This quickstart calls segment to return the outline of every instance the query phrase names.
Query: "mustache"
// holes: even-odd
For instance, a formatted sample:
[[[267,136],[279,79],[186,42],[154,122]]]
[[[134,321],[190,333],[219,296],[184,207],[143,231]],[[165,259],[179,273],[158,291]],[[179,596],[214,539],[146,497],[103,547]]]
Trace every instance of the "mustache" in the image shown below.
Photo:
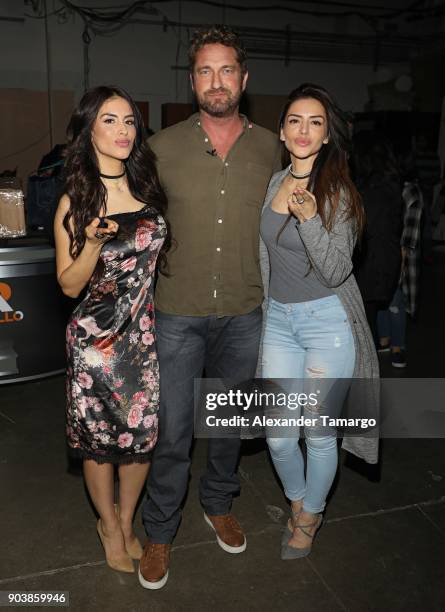
[[[205,92],[208,96],[208,94],[212,94],[223,93],[230,94],[230,92],[228,89],[221,87],[220,88],[214,89],[210,89]]]

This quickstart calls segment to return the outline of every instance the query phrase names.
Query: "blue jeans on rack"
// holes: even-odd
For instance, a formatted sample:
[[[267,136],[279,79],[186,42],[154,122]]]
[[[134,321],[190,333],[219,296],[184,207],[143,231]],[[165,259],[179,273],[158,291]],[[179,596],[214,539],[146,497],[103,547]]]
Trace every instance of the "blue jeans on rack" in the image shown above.
[[[262,368],[263,378],[282,379],[295,379],[288,381],[294,391],[302,385],[301,379],[325,379],[352,378],[355,362],[355,351],[354,340],[346,313],[336,294],[328,297],[306,302],[283,304],[269,298],[263,343]],[[304,460],[299,444],[299,431],[291,438],[268,437],[267,441],[272,459],[287,498],[292,501],[303,500],[303,507],[306,512],[316,513],[324,511],[326,497],[336,474],[338,458],[336,434],[323,435],[306,427],[307,466],[306,477],[304,471]],[[313,417],[306,407],[304,416]],[[300,416],[297,408],[291,416]]]

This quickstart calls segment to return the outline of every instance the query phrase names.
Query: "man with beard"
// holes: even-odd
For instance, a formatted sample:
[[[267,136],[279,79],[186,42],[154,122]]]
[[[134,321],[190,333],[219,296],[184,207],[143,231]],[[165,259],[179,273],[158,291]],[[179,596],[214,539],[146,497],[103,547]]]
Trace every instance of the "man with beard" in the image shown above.
[[[245,51],[235,33],[223,26],[214,26],[193,36],[189,52],[191,84],[200,110],[187,120],[164,130],[150,139],[150,144],[157,156],[160,179],[169,199],[168,216],[175,245],[168,255],[169,276],[159,276],[155,297],[157,345],[160,368],[161,392],[159,440],[155,449],[142,515],[148,538],[140,564],[139,579],[144,588],[159,589],[167,582],[171,543],[181,521],[181,507],[187,491],[194,426],[194,379],[201,377],[204,369],[207,377],[231,379],[235,383],[254,377],[257,361],[262,317],[261,305],[263,294],[258,259],[258,243],[260,212],[270,177],[279,167],[280,150],[277,136],[239,114],[239,103],[248,78]],[[237,471],[241,440],[211,438],[208,445],[207,468],[200,481],[200,501],[204,510],[204,521],[214,530],[218,544],[228,553],[239,553],[246,549],[246,539],[239,524],[230,512],[233,497],[240,489]]]

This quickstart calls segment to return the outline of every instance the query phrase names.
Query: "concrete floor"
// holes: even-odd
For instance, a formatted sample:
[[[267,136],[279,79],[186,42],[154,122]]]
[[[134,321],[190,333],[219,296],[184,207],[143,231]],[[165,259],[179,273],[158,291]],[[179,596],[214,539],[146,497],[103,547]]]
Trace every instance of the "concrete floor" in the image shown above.
[[[198,477],[205,463],[205,441],[198,441],[195,449],[190,489],[180,530],[174,543],[169,582],[160,592],[150,592],[140,588],[136,575],[123,575],[107,568],[96,532],[94,515],[86,496],[80,474],[67,471],[64,434],[64,384],[62,376],[37,382],[0,386],[0,478],[2,495],[0,509],[0,591],[69,590],[71,610],[143,611],[226,610],[374,611],[445,610],[445,446],[442,439],[382,440],[380,482],[374,470],[362,475],[358,465],[348,467],[342,452],[339,476],[311,556],[302,560],[283,562],[279,559],[280,534],[288,513],[288,506],[275,479],[262,441],[245,441],[240,467],[242,494],[234,503],[234,511],[245,529],[249,543],[245,554],[231,556],[219,549],[208,526],[204,523],[197,495]],[[384,376],[421,377],[443,377],[444,363],[440,355],[445,340],[444,307],[445,253],[437,252],[434,265],[425,269],[421,310],[418,321],[409,325],[409,367],[403,371],[392,370],[386,355],[381,359]],[[143,539],[139,513],[136,518],[136,530]]]

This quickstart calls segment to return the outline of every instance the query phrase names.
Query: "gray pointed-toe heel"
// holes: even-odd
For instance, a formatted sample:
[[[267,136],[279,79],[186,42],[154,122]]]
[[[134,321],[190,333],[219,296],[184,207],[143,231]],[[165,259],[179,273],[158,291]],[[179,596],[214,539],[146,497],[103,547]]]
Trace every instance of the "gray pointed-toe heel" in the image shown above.
[[[298,521],[299,514],[300,514],[302,510],[301,506],[299,510],[295,512],[291,510],[291,516],[290,518],[285,525],[281,539],[281,547],[285,546],[288,542],[291,537],[292,537],[293,531],[289,526],[289,520],[290,520],[292,524],[296,524]]]
[[[293,532],[290,530],[288,525],[286,524],[283,531],[281,541],[281,547],[286,546],[291,537]]]
[[[312,539],[312,542],[310,546],[303,548],[297,548],[293,547],[288,544],[290,538],[292,534],[284,542],[284,533],[283,535],[281,553],[281,560],[291,560],[305,557],[309,555],[312,549],[313,540],[321,525],[323,519],[321,514],[319,514],[316,520],[310,524],[302,525],[296,524],[295,529],[299,529],[308,537]],[[307,528],[315,526],[315,530],[314,534],[310,534],[307,530]],[[290,532],[286,525],[286,532]]]

